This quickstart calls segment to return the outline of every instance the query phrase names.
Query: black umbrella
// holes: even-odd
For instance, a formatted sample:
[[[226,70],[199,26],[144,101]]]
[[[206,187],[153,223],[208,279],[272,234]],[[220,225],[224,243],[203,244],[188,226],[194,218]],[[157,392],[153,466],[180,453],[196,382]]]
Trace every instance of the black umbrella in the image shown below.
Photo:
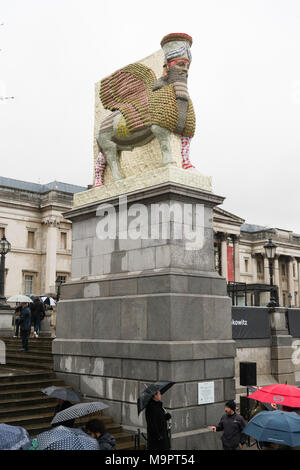
[[[67,389],[63,387],[51,386],[42,390],[42,394],[43,393],[51,397],[60,399],[65,401],[76,402],[82,402],[83,398],[76,392],[70,389]]]
[[[149,385],[143,392],[141,396],[138,399],[137,404],[138,410],[138,414],[140,414],[146,407],[151,399],[159,390],[161,394],[163,394],[172,387],[175,383],[176,382],[158,381],[153,384]]]

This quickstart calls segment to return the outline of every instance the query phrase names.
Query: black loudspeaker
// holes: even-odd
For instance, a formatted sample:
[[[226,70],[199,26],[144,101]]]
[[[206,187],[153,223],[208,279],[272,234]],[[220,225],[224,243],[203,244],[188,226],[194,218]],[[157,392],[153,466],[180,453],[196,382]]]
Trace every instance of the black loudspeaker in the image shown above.
[[[257,384],[256,366],[256,362],[240,362],[240,385],[243,386],[252,386]]]

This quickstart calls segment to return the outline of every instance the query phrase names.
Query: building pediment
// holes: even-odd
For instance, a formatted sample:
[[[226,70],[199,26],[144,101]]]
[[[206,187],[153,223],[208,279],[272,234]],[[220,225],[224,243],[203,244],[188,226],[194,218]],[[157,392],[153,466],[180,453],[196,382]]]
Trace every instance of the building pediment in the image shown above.
[[[213,211],[213,216],[214,222],[219,222],[224,223],[227,225],[231,225],[240,226],[245,223],[245,219],[243,219],[219,207],[215,207]]]

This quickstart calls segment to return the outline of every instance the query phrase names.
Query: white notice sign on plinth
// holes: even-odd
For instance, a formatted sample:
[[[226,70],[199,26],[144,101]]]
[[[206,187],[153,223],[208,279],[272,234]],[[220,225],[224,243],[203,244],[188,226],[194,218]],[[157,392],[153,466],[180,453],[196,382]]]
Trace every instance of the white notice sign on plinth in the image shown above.
[[[204,382],[198,383],[198,404],[201,405],[210,403],[214,403],[214,383],[215,382],[212,381],[208,382]]]

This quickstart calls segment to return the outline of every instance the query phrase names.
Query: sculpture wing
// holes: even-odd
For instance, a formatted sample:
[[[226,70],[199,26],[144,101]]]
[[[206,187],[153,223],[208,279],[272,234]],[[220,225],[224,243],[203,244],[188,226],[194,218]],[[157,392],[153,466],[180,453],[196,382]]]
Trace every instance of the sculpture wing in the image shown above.
[[[149,68],[142,64],[138,63],[133,63],[115,72],[101,81],[100,94],[100,98],[104,108],[112,111],[119,110],[125,118],[127,128],[129,133],[152,125],[151,118],[151,112],[149,103],[152,87],[156,79],[154,72]]]

